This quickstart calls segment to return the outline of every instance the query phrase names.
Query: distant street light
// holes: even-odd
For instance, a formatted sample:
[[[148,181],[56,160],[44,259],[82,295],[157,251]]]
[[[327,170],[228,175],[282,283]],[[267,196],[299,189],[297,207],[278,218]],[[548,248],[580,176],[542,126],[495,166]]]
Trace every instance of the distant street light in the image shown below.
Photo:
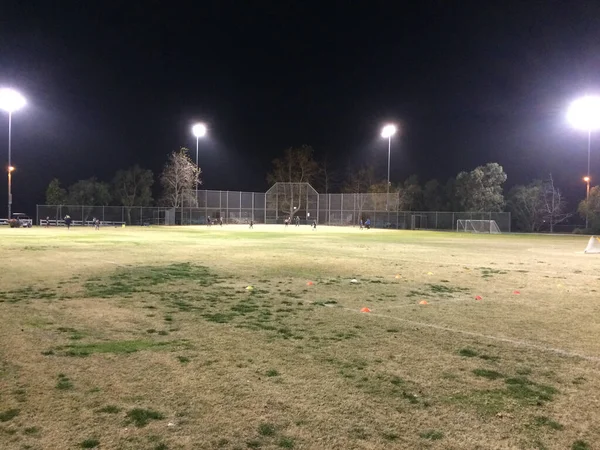
[[[600,129],[600,97],[596,96],[585,96],[572,102],[567,112],[567,119],[574,128],[588,132],[588,160],[587,175],[584,179],[587,184],[587,195],[586,199],[589,199],[589,183],[591,179],[590,174],[591,146],[591,132]],[[588,218],[586,214],[586,229],[588,226]]]
[[[386,210],[389,210],[389,201],[390,179],[390,173],[391,151],[391,138],[396,132],[396,126],[392,124],[388,124],[383,127],[381,134],[382,137],[388,139],[388,165],[387,188]]]
[[[207,130],[206,126],[202,123],[198,123],[194,125],[193,124],[192,131],[193,134],[196,138],[196,163],[198,170],[199,168],[198,152],[199,142],[199,138],[204,137],[206,134]],[[196,182],[196,201],[198,201],[198,182]]]
[[[8,219],[11,219],[12,202],[11,179],[11,174],[14,170],[11,159],[11,139],[12,117],[12,113],[22,108],[26,103],[25,98],[15,90],[7,88],[2,88],[0,91],[0,109],[1,109],[9,113],[8,130]]]

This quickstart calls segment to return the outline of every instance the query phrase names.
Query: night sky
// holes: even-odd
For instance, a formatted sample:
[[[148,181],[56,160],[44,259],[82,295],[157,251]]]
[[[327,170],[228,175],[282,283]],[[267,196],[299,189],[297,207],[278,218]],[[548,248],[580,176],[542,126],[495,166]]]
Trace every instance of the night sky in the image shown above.
[[[508,174],[507,187],[552,173],[559,186],[567,192],[572,206],[586,193],[581,179],[587,168],[587,134],[571,129],[564,118],[570,100],[586,93],[600,93],[600,1],[457,2],[241,1],[104,1],[92,2],[3,2],[0,17],[0,85],[17,88],[28,98],[28,106],[13,116],[14,210],[35,214],[35,203],[43,203],[45,187],[56,176],[66,185],[93,176],[109,181],[117,170],[138,163],[159,173],[168,153],[182,146],[196,147],[189,128],[197,120],[209,125],[209,138],[200,142],[200,164],[204,172],[204,188],[264,191],[271,160],[289,146],[312,144],[318,158],[326,157],[342,171],[350,164],[374,163],[383,179],[386,175],[387,143],[378,136],[383,123],[394,120],[402,129],[392,146],[392,182],[417,172],[422,182],[434,177],[442,180],[490,161],[498,161]],[[7,114],[0,114],[0,160],[7,161]],[[593,144],[592,176],[600,180],[600,133]],[[0,206],[6,203],[6,182],[0,182]]]

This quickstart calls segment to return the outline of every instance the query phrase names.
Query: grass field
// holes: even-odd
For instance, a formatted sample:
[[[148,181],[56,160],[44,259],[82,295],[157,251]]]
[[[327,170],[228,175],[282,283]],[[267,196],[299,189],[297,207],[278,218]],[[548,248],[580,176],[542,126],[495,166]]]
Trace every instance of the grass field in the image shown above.
[[[591,449],[600,446],[600,256],[583,254],[586,237],[483,235],[325,228],[258,226],[253,230],[233,226],[219,227],[67,229],[0,229],[0,449],[243,449],[250,448],[339,449],[513,449]]]

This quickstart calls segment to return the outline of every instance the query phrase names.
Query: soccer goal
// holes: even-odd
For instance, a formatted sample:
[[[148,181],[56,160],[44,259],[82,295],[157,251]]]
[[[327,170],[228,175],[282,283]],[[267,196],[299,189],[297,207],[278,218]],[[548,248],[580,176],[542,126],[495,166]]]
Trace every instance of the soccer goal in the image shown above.
[[[456,230],[460,232],[483,233],[500,234],[501,232],[495,220],[468,220],[458,219],[457,222],[457,226]]]

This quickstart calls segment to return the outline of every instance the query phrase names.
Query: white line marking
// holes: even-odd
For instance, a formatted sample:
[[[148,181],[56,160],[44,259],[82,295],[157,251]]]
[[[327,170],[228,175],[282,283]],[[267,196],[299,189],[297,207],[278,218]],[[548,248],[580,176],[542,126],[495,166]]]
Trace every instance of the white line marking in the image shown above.
[[[514,345],[538,350],[557,354],[562,356],[571,357],[575,357],[594,362],[600,362],[600,357],[592,356],[570,351],[547,346],[531,342],[501,337],[463,330],[459,330],[440,325],[418,322],[372,312],[368,314],[372,316],[385,318],[413,325],[425,327],[433,329],[475,337],[513,344]],[[356,310],[344,307],[343,309],[356,313],[363,314]]]

